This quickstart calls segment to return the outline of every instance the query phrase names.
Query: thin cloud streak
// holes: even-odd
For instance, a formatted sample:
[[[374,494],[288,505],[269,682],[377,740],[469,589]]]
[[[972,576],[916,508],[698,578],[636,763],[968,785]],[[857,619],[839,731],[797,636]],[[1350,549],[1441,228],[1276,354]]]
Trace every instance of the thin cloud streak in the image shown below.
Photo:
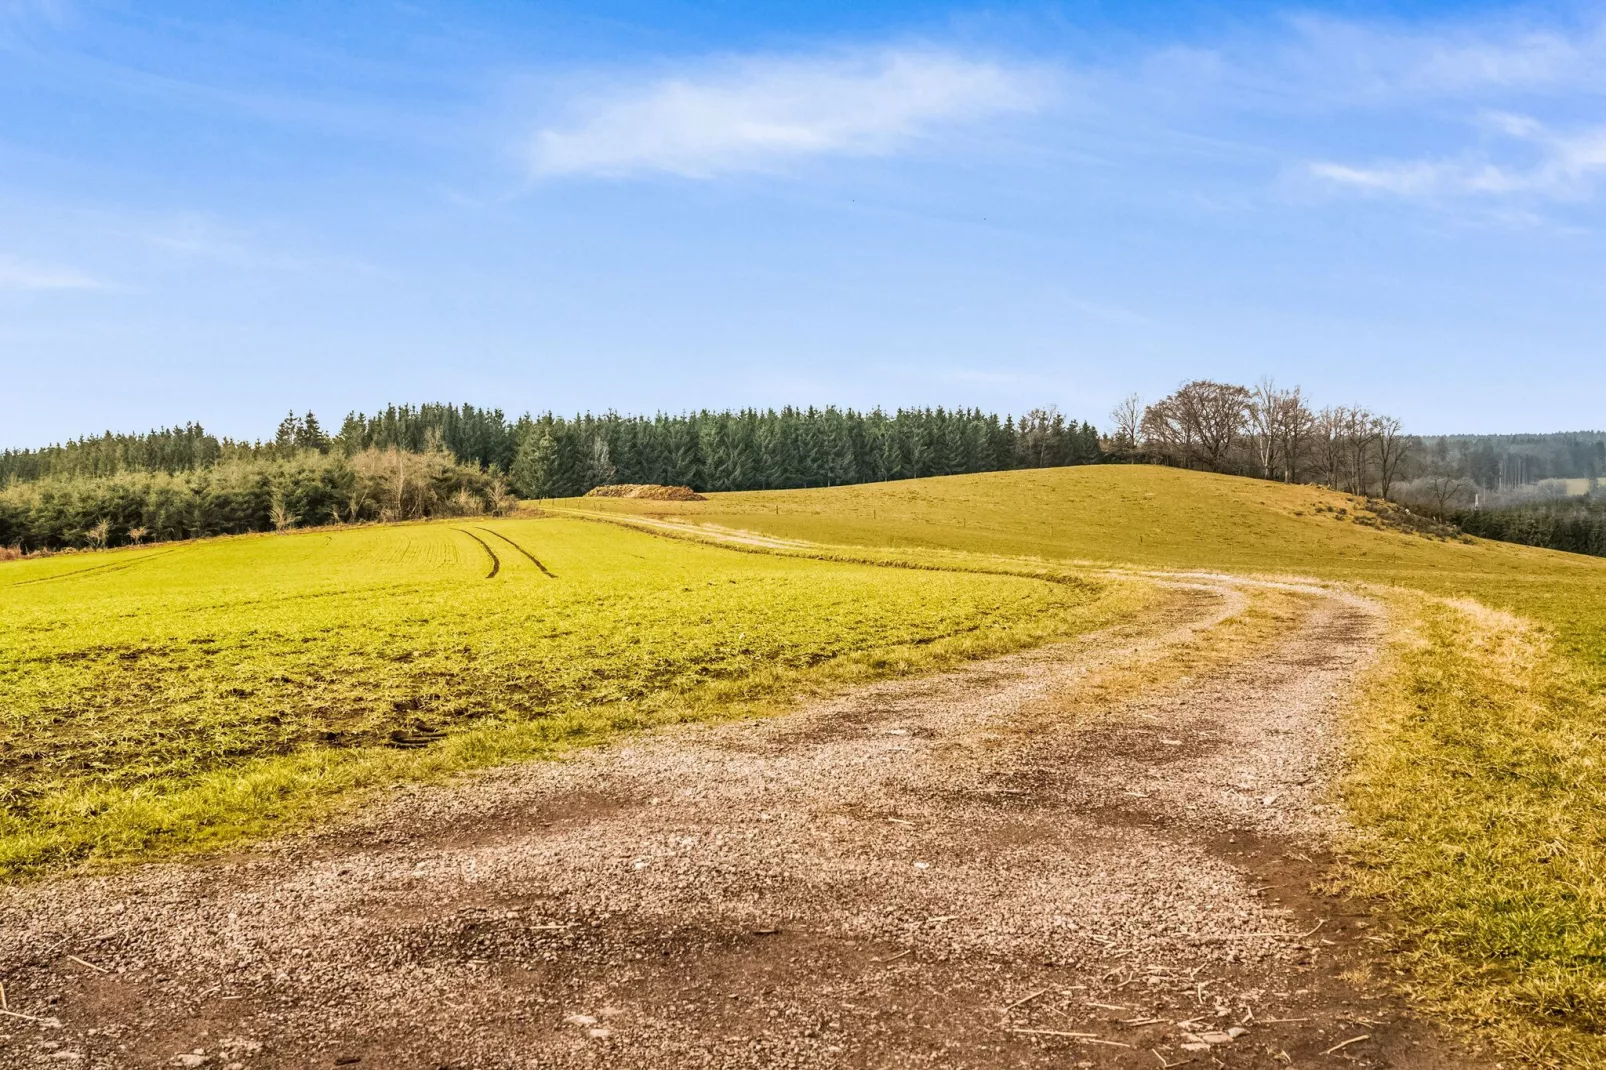
[[[537,176],[582,175],[613,177],[659,172],[700,179],[738,173],[770,172],[805,157],[825,155],[884,156],[937,136],[944,128],[1039,108],[1053,96],[1052,80],[1039,68],[973,59],[940,50],[892,50],[856,56],[747,58],[692,76],[666,79],[580,104],[576,120],[566,127],[542,129],[535,138],[528,159]]]
[[[107,288],[100,281],[72,269],[30,262],[11,256],[0,254],[0,291],[8,290],[29,292],[98,290]]]
[[[1296,35],[1275,64],[1295,85],[1355,101],[1383,103],[1408,99],[1472,97],[1487,93],[1529,92],[1537,93],[1606,88],[1606,27],[1598,22],[1567,29],[1491,19],[1439,23],[1413,28],[1302,15],[1288,20]]]
[[[1311,163],[1308,170],[1315,177],[1338,186],[1362,191],[1414,198],[1528,196],[1551,200],[1583,200],[1592,196],[1597,179],[1606,169],[1606,127],[1592,127],[1568,134],[1559,134],[1527,116],[1501,115],[1490,117],[1490,124],[1507,139],[1535,158],[1526,163],[1498,162],[1488,156],[1394,161],[1362,166],[1323,161]]]

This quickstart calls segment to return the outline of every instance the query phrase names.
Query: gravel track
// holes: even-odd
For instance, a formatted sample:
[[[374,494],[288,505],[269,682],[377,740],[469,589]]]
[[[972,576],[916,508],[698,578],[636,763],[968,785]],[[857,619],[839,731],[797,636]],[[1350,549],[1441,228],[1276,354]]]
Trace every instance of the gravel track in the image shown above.
[[[0,971],[12,1015],[0,1020],[0,1066],[289,1068],[843,1067],[1476,1066],[1478,1061],[1412,1018],[1394,998],[1348,979],[1372,957],[1364,913],[1310,892],[1341,816],[1330,803],[1337,699],[1370,657],[1384,626],[1379,609],[1351,593],[1304,587],[1304,616],[1270,649],[1220,672],[1104,710],[1078,724],[1039,720],[1033,712],[1104,666],[1155,657],[1242,610],[1255,585],[1222,577],[1168,579],[1181,595],[1174,620],[1149,637],[1112,633],[973,665],[941,676],[875,685],[777,719],[665,731],[558,761],[507,769],[442,788],[405,788],[340,827],[201,863],[163,865],[0,890]]]

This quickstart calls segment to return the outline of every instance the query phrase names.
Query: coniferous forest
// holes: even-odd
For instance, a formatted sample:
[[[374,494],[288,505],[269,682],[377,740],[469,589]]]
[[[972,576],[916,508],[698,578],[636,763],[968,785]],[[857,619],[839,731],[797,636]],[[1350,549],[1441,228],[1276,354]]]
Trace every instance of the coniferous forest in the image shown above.
[[[1051,408],[1016,418],[944,408],[861,413],[837,408],[723,411],[647,417],[612,414],[507,418],[502,411],[465,405],[390,406],[371,416],[353,413],[332,433],[311,413],[286,416],[271,439],[246,442],[212,436],[197,424],[139,434],[91,436],[47,448],[0,452],[0,545],[28,550],[119,545],[325,524],[497,512],[519,499],[577,496],[601,484],[622,483],[685,485],[699,491],[800,488],[1020,468],[1096,463],[1101,457],[1098,433],[1090,424],[1069,422]]]
[[[1109,461],[1159,463],[1282,480],[1318,482],[1358,494],[1378,494],[1473,534],[1582,553],[1606,554],[1597,478],[1606,470],[1606,435],[1409,437],[1396,421],[1353,406],[1311,410],[1299,391],[1195,381],[1149,406],[1129,397],[1112,415],[1107,437],[1048,408],[1004,418],[974,409],[755,409],[648,416],[597,415],[507,417],[502,410],[450,404],[393,405],[371,415],[350,413],[337,429],[326,428],[313,413],[286,415],[271,437],[250,441],[215,437],[196,423],[139,434],[105,434],[38,449],[0,451],[0,553],[70,548],[89,548],[318,525],[504,512],[523,500],[577,496],[613,483],[683,485],[698,491],[789,489]],[[1584,497],[1566,498],[1567,477],[1589,484]]]

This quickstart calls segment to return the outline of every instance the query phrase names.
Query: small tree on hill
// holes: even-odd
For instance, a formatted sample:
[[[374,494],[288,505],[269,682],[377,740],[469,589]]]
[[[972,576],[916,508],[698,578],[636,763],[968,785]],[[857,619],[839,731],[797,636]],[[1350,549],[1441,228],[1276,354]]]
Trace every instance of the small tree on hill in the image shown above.
[[[1144,408],[1139,394],[1133,393],[1122,399],[1111,412],[1112,429],[1111,444],[1116,450],[1129,451],[1136,449],[1142,422]]]

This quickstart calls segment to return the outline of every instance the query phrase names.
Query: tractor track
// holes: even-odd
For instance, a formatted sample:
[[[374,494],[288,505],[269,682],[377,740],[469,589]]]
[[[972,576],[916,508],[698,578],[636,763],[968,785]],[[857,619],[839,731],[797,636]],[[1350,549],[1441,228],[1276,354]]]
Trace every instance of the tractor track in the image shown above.
[[[486,541],[466,528],[456,527],[456,530],[468,536],[481,546],[491,560],[491,569],[484,578],[488,580],[496,577],[500,570],[501,562],[499,557]]]
[[[552,579],[557,578],[542,562],[523,546],[505,535],[490,528],[480,527],[479,529],[507,543],[531,562],[544,575]]]

